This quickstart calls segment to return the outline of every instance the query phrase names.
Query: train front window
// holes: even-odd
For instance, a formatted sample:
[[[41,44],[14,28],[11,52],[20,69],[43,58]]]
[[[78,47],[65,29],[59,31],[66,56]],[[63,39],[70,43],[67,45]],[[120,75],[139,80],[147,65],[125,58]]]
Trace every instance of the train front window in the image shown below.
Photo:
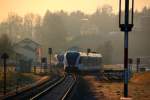
[[[69,65],[73,65],[72,66],[76,64],[77,58],[79,57],[79,53],[67,53],[66,57]]]

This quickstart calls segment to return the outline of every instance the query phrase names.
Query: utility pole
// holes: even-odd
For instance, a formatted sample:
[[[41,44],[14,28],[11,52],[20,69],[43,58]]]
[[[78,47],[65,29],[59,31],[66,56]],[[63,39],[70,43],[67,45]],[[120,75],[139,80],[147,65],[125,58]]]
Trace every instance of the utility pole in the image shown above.
[[[128,32],[132,30],[133,26],[133,21],[134,7],[134,0],[132,0],[132,5],[131,20],[131,25],[129,22],[129,14],[130,16],[129,11],[129,0],[125,0],[125,10],[124,14],[125,12],[124,20],[124,24],[121,24],[121,1],[123,0],[120,0],[119,5],[119,26],[122,32],[123,30],[124,34],[124,97],[128,97]]]
[[[7,65],[6,64],[7,60],[9,57],[7,53],[3,53],[1,57],[3,60],[4,73],[4,78],[3,83],[4,81],[3,85],[4,83],[3,90],[4,95],[6,95],[6,77],[7,67],[6,69]]]

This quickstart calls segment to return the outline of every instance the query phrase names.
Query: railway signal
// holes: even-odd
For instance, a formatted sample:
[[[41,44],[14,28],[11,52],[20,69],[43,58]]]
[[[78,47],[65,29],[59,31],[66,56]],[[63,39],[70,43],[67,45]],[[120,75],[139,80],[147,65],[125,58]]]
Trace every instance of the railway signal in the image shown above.
[[[44,72],[46,72],[47,66],[47,58],[46,57],[42,57],[41,60],[42,64],[41,62],[41,65],[44,70]]]
[[[7,60],[9,57],[7,53],[3,53],[1,57],[3,60],[4,73],[4,82],[3,85],[4,83],[3,90],[4,88],[3,92],[5,96],[6,93],[6,75],[7,67],[6,69],[7,65],[6,64]]]
[[[134,0],[132,0],[131,15],[131,21],[129,18],[130,14],[129,13],[129,0],[124,0],[125,4],[125,9],[124,16],[125,14],[124,18],[124,22],[122,25],[121,21],[122,17],[121,19],[122,8],[121,10],[122,6],[122,0],[119,0],[119,26],[121,31],[125,32],[124,41],[124,97],[128,97],[128,32],[132,31],[133,26],[133,22],[134,8]]]
[[[88,59],[87,59],[89,63],[89,54],[91,51],[91,49],[89,48],[87,48],[87,55]],[[89,65],[89,64],[88,63],[88,65]]]
[[[139,72],[139,68],[140,62],[140,58],[137,58],[137,72]]]
[[[51,60],[52,52],[52,48],[50,48],[48,49],[49,57],[49,62],[50,60],[49,64],[50,68],[49,66],[51,72]]]
[[[87,56],[91,51],[91,49],[89,47],[87,50]]]

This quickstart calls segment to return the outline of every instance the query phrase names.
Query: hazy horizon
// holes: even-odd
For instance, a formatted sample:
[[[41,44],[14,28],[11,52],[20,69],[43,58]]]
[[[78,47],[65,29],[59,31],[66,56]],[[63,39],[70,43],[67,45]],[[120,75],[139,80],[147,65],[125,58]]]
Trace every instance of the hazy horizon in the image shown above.
[[[0,21],[7,19],[8,13],[14,12],[12,13],[17,13],[19,15],[23,16],[27,13],[31,13],[38,14],[42,16],[44,15],[47,10],[51,10],[49,11],[54,12],[62,10],[69,13],[75,11],[79,10],[87,14],[91,14],[95,12],[97,8],[100,8],[105,5],[109,5],[112,6],[114,14],[115,13],[117,13],[118,9],[118,1],[120,0],[74,0],[76,1],[70,0],[54,0],[56,1],[48,0],[10,0],[4,0],[6,1],[0,0],[1,3],[0,4],[1,9],[0,10]],[[135,9],[139,11],[141,11],[144,6],[150,7],[150,0],[135,0]]]

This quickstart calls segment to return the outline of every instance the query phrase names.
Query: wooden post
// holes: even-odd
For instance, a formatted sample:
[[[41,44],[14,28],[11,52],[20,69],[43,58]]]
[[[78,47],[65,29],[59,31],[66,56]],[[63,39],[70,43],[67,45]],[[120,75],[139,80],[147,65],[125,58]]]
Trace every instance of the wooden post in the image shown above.
[[[7,60],[9,57],[7,53],[3,53],[5,54],[2,54],[1,58],[3,59],[3,63],[4,73],[4,80],[3,83],[4,81],[3,85],[4,84],[3,88],[3,92],[5,96],[6,94],[6,78],[7,66]]]

